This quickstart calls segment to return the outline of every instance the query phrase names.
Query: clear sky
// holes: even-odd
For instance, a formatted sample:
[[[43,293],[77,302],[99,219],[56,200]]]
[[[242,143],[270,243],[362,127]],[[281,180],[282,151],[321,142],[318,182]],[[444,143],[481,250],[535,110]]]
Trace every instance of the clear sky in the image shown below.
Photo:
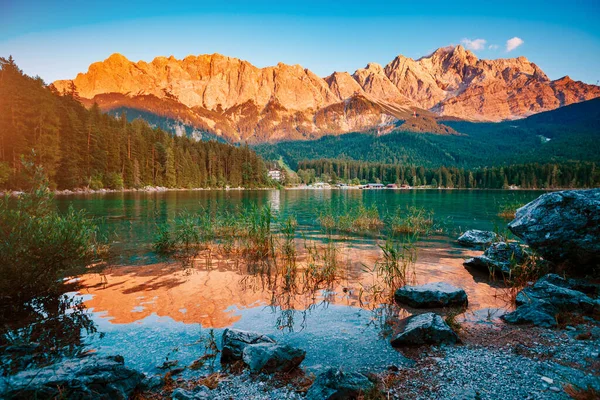
[[[38,75],[48,82],[58,79],[72,78],[79,72],[86,71],[90,63],[104,59],[114,52],[122,53],[131,60],[150,60],[160,55],[182,58],[190,54],[219,53],[247,60],[260,67],[278,63],[301,64],[323,77],[334,71],[353,71],[371,62],[386,64],[399,54],[417,58],[443,46],[462,43],[481,58],[500,58],[524,56],[536,63],[554,80],[568,74],[574,79],[596,84],[600,78],[600,0],[578,1],[463,1],[459,0],[433,1],[312,1],[255,1],[219,0],[188,2],[169,0],[108,0],[100,1],[68,0],[0,0],[0,56],[13,55],[20,67],[29,75]]]

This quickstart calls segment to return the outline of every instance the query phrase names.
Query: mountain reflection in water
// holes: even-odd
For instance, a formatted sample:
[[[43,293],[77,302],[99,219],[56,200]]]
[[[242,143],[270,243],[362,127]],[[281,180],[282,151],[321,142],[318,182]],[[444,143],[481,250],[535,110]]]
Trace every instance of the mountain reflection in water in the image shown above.
[[[372,304],[360,303],[359,294],[361,289],[371,286],[376,279],[371,273],[365,271],[365,266],[372,266],[381,255],[381,250],[373,245],[356,247],[345,247],[341,250],[342,258],[346,263],[346,274],[329,288],[314,292],[292,293],[290,301],[282,304],[277,301],[287,293],[283,288],[270,286],[262,274],[251,275],[238,266],[233,259],[213,257],[209,269],[204,258],[197,259],[195,268],[183,269],[180,263],[162,263],[144,266],[114,267],[101,276],[96,274],[81,276],[82,294],[92,296],[84,304],[95,312],[100,312],[114,324],[126,324],[141,320],[152,314],[185,323],[198,323],[207,328],[223,328],[231,326],[240,319],[240,315],[233,312],[233,308],[241,309],[270,306],[303,310],[321,302],[354,307],[371,308]],[[415,271],[415,283],[420,284],[444,280],[466,290],[469,298],[468,312],[486,308],[505,308],[510,305],[503,299],[503,290],[490,285],[487,274],[469,271],[462,265],[463,259],[479,253],[449,246],[441,247],[444,243],[436,241],[420,244]]]

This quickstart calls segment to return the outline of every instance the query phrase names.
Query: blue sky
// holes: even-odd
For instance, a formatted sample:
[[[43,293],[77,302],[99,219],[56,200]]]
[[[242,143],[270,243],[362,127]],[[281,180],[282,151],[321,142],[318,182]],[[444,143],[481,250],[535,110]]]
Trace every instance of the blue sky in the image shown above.
[[[524,56],[536,63],[554,80],[568,74],[574,79],[596,84],[600,78],[600,1],[468,1],[438,1],[384,2],[374,0],[363,2],[349,0],[328,2],[307,0],[292,3],[283,1],[261,1],[249,2],[233,0],[187,3],[166,0],[96,1],[71,0],[67,1],[0,0],[0,56],[12,55],[26,73],[40,76],[48,82],[73,77],[79,72],[86,71],[89,64],[106,58],[116,51],[135,61],[142,59],[148,61],[160,55],[182,58],[190,54],[219,53],[244,59],[260,67],[278,63],[301,64],[323,77],[334,71],[353,71],[371,62],[386,64],[399,54],[417,58],[446,45],[463,43],[471,47],[479,58],[500,58]],[[507,52],[507,42],[510,38],[516,47]]]

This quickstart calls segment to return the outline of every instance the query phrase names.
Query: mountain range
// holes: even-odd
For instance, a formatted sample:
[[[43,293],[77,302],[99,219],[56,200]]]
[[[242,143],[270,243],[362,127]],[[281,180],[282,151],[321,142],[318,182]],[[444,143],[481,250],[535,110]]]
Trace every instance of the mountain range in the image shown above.
[[[427,132],[448,135],[463,134],[447,121],[458,120],[495,122],[518,119],[578,102],[600,97],[600,87],[572,80],[567,76],[553,81],[535,64],[523,57],[491,60],[478,59],[473,53],[459,45],[439,49],[427,56],[416,60],[400,55],[385,66],[371,63],[353,73],[335,72],[323,79],[300,65],[279,64],[261,69],[246,61],[218,54],[193,56],[178,60],[173,57],[158,57],[150,62],[133,62],[118,53],[101,62],[92,63],[86,73],[80,73],[72,80],[57,81],[52,84],[59,92],[76,90],[85,105],[97,103],[103,111],[113,113],[127,112],[129,118],[140,116],[153,124],[168,128],[179,134],[206,135],[235,143],[257,143],[316,139],[323,136],[368,131],[384,134],[394,131]]]

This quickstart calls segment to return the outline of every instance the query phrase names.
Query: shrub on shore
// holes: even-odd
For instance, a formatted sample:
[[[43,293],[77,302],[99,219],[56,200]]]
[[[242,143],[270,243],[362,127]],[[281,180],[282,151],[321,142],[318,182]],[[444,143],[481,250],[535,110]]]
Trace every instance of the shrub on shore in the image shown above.
[[[56,211],[52,202],[53,196],[48,187],[48,182],[41,168],[28,165],[33,175],[33,184],[31,189],[15,199],[7,197],[0,199],[0,232],[2,236],[0,243],[0,295],[3,299],[2,304],[20,306],[37,298],[60,295],[62,284],[62,278],[82,271],[96,259],[101,249],[96,240],[97,228],[84,212],[74,210],[71,206],[64,215]]]

